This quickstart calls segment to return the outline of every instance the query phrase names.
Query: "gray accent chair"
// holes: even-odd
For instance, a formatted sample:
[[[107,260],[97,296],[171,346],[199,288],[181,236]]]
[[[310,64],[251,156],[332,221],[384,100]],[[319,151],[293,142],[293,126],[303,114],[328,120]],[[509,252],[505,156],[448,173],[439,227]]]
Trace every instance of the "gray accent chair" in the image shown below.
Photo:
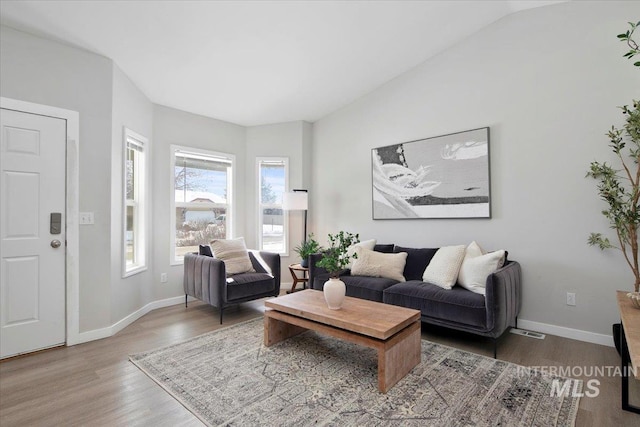
[[[280,291],[281,278],[280,267],[281,263],[279,254],[261,251],[249,251],[249,256],[255,272],[236,274],[227,277],[224,262],[215,258],[195,253],[187,253],[184,258],[184,271],[183,284],[185,295],[185,308],[189,296],[196,298],[219,309],[220,315],[220,324],[222,324],[224,309],[233,305],[261,298],[279,295]]]

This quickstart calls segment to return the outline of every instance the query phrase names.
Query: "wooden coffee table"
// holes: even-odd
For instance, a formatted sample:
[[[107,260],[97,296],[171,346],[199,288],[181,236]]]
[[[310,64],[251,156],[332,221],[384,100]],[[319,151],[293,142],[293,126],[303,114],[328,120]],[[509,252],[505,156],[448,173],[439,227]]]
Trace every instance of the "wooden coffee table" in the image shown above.
[[[385,393],[417,365],[421,359],[420,311],[356,298],[346,297],[341,310],[330,310],[325,303],[323,292],[315,290],[304,290],[298,292],[267,300],[264,321],[264,345],[269,346],[308,330],[313,330],[346,341],[376,349],[378,354],[378,390]]]

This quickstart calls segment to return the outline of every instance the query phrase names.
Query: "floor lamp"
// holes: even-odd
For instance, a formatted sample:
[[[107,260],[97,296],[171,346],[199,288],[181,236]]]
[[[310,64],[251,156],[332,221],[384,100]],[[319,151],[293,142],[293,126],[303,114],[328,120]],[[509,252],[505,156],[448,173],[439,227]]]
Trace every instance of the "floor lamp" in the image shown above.
[[[304,189],[295,189],[291,192],[287,192],[283,194],[283,209],[288,211],[297,210],[304,210],[304,243],[306,243],[307,233],[307,222],[308,200],[308,190]]]

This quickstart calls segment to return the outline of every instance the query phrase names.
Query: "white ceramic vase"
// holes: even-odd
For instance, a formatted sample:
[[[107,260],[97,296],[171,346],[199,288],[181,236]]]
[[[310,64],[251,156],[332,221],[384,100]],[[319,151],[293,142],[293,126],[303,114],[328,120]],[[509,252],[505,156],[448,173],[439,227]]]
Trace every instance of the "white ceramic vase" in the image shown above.
[[[325,299],[329,309],[336,310],[340,309],[343,303],[345,296],[346,291],[346,287],[343,281],[338,278],[330,278],[326,283],[325,281],[323,290]]]

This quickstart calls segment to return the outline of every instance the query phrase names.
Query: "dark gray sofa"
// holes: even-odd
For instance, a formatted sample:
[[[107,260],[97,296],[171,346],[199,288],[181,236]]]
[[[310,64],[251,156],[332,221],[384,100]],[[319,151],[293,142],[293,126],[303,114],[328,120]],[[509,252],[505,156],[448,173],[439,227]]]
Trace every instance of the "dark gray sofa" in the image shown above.
[[[351,275],[348,269],[341,274],[341,279],[346,285],[346,295],[420,310],[422,322],[446,327],[492,338],[494,343],[494,358],[496,354],[496,340],[510,327],[516,327],[521,298],[521,268],[519,263],[508,259],[503,267],[488,276],[486,284],[486,295],[478,294],[456,285],[450,290],[422,281],[422,275],[438,248],[408,248],[395,245],[376,245],[375,250],[381,252],[407,252],[408,256],[404,271],[405,282],[399,282],[392,279],[356,276]],[[310,257],[309,264],[310,287],[317,290],[322,290],[329,273],[315,265],[323,256],[315,253]]]

